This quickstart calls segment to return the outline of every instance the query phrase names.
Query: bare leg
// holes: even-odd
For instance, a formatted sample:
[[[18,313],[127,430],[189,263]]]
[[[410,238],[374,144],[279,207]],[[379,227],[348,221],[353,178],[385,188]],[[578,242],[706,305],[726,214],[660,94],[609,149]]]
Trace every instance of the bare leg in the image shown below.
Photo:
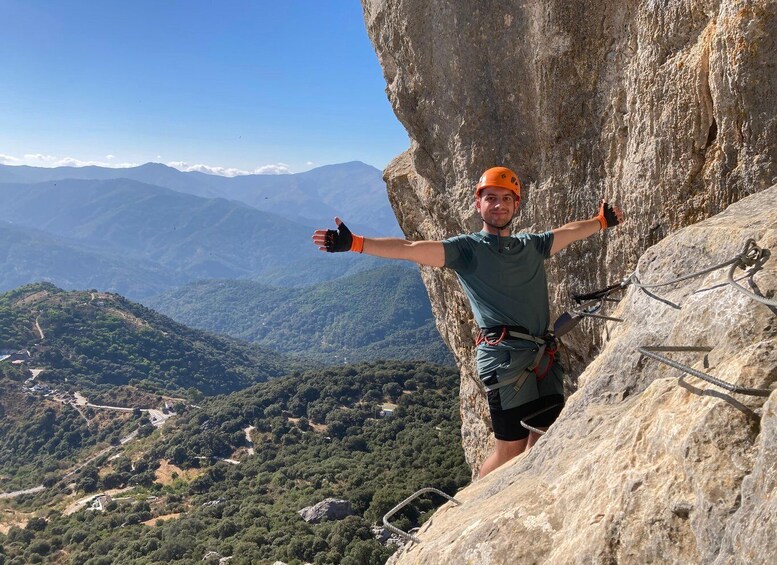
[[[496,440],[495,450],[484,462],[479,471],[479,478],[483,478],[489,473],[526,450],[529,438],[525,438],[517,441],[512,441]]]

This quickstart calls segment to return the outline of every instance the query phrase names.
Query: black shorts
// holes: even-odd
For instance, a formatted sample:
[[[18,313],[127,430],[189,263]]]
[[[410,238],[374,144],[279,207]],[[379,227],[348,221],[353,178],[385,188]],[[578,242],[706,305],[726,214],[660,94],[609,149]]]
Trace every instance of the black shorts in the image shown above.
[[[501,409],[498,403],[489,402],[493,430],[496,438],[503,441],[515,441],[527,438],[530,432],[519,423],[529,416],[543,409],[559,404],[557,408],[549,410],[530,419],[525,422],[535,428],[549,427],[558,417],[563,407],[564,401],[564,395],[548,395],[514,408],[506,409]]]

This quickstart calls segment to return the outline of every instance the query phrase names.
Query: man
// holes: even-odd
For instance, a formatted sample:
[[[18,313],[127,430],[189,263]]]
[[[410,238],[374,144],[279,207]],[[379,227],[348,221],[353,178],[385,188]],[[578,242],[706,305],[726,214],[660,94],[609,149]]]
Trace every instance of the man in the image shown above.
[[[601,200],[598,215],[590,220],[572,222],[546,233],[510,235],[509,227],[520,205],[521,184],[517,174],[504,167],[494,167],[485,171],[476,185],[475,207],[483,222],[480,233],[455,236],[443,241],[409,241],[397,238],[366,238],[352,234],[339,218],[335,219],[338,230],[316,230],[312,240],[321,250],[330,252],[351,251],[387,258],[409,260],[424,266],[453,268],[469,300],[480,331],[477,349],[477,370],[486,390],[495,438],[495,449],[480,468],[480,478],[532,446],[541,436],[525,429],[520,422],[528,418],[531,426],[545,431],[555,420],[564,404],[562,367],[553,359],[552,337],[548,336],[549,318],[549,303],[544,261],[570,244],[618,224],[622,219],[622,211]]]

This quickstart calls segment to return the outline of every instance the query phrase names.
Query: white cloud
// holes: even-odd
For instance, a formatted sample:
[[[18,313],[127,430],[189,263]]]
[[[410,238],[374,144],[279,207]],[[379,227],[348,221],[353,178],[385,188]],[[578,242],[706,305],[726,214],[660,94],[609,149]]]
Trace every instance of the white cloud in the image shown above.
[[[76,167],[87,166],[95,164],[94,162],[88,162],[80,160],[75,158],[70,157],[66,157],[57,161],[54,166],[63,166]]]
[[[176,161],[174,162],[168,162],[167,165],[184,172],[199,172],[207,174],[230,177],[251,174],[250,172],[241,170],[234,168],[228,168],[216,166],[212,166],[201,164],[191,164],[181,161]]]
[[[16,165],[20,164],[20,160],[17,158],[9,155],[1,154],[0,155],[0,164],[11,165]]]
[[[235,168],[228,168],[217,166],[213,166],[202,164],[191,164],[181,161],[168,162],[167,165],[184,172],[190,172],[194,171],[208,174],[231,177],[254,174],[290,174],[291,170],[289,166],[283,163],[271,164],[258,167],[253,171],[248,171]]]
[[[311,161],[307,161],[306,164],[307,166],[311,166],[315,165],[315,163]]]
[[[38,153],[39,154],[25,154],[22,159],[23,163],[38,166],[57,166],[51,164],[57,160],[56,156],[46,155]]]
[[[140,166],[136,163],[121,163],[115,162],[117,156],[110,154],[105,156],[104,161],[84,160],[72,157],[61,157],[39,153],[32,153],[26,154],[21,157],[17,157],[0,153],[0,164],[11,165],[27,165],[39,167],[55,167],[68,166],[73,167],[96,166],[111,168],[127,168]],[[167,165],[184,172],[196,171],[208,174],[231,177],[254,174],[291,174],[292,170],[289,165],[282,162],[260,166],[251,171],[233,168],[200,164],[192,164],[182,161],[167,162]],[[160,156],[157,156],[157,161],[161,162]],[[308,165],[313,165],[309,161]]]
[[[51,168],[65,166],[79,167],[88,166],[97,166],[115,168],[126,168],[139,166],[135,163],[112,163],[100,161],[86,161],[71,157],[59,157],[40,153],[32,154],[34,153],[26,154],[19,158],[13,156],[0,154],[0,162],[10,165],[26,165],[38,167],[46,167]],[[115,160],[115,156],[107,156],[106,159],[110,158]]]
[[[96,166],[110,168],[129,168],[138,166],[138,163],[111,163],[100,161],[85,161],[70,157],[65,157],[55,161],[52,167],[67,166],[73,167]]]
[[[254,170],[253,174],[291,174],[292,172],[290,168],[287,164],[281,163],[274,164],[270,164],[259,167]]]

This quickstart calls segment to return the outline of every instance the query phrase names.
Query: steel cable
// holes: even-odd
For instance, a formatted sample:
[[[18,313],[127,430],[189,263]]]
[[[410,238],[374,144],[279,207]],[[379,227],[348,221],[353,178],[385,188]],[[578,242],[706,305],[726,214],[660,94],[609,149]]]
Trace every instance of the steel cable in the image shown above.
[[[752,299],[769,306],[777,307],[777,300],[760,296],[748,290],[737,283],[733,278],[733,274],[736,268],[740,266],[739,264],[734,264],[728,272],[728,284],[739,292]]]
[[[526,429],[539,435],[544,435],[546,431],[533,427],[525,422],[534,418],[539,415],[554,409],[565,406],[561,403],[559,403],[542,409],[526,417],[520,421],[520,425]]]
[[[700,276],[732,264],[737,264],[740,262],[741,254],[733,258],[716,265],[704,269],[675,279],[659,283],[651,284],[641,284],[636,277],[636,272],[631,274],[625,279],[623,284],[631,284],[636,287],[642,289],[646,289],[657,288],[674,284]]]
[[[711,352],[713,348],[703,347],[673,346],[642,346],[637,349],[641,354],[706,381],[714,385],[735,393],[752,396],[767,397],[774,391],[771,389],[760,389],[741,387],[727,382],[667,358],[656,353],[657,351],[690,352]]]
[[[770,256],[769,250],[758,247],[753,238],[746,240],[743,251],[734,257],[720,263],[692,273],[667,281],[649,284],[643,284],[639,279],[636,271],[627,276],[621,283],[609,286],[604,289],[585,294],[573,295],[573,299],[579,303],[586,299],[595,298],[598,302],[597,306],[589,308],[589,312],[574,311],[579,315],[588,316],[599,309],[603,301],[614,291],[624,289],[631,285],[642,290],[651,297],[678,309],[679,306],[665,299],[650,293],[648,289],[658,288],[671,285],[703,275],[724,267],[730,266],[727,283],[739,292],[753,299],[769,306],[777,307],[777,299],[771,299],[754,293],[739,285],[734,279],[733,274],[737,268],[754,267],[749,273],[749,277],[760,269]]]

